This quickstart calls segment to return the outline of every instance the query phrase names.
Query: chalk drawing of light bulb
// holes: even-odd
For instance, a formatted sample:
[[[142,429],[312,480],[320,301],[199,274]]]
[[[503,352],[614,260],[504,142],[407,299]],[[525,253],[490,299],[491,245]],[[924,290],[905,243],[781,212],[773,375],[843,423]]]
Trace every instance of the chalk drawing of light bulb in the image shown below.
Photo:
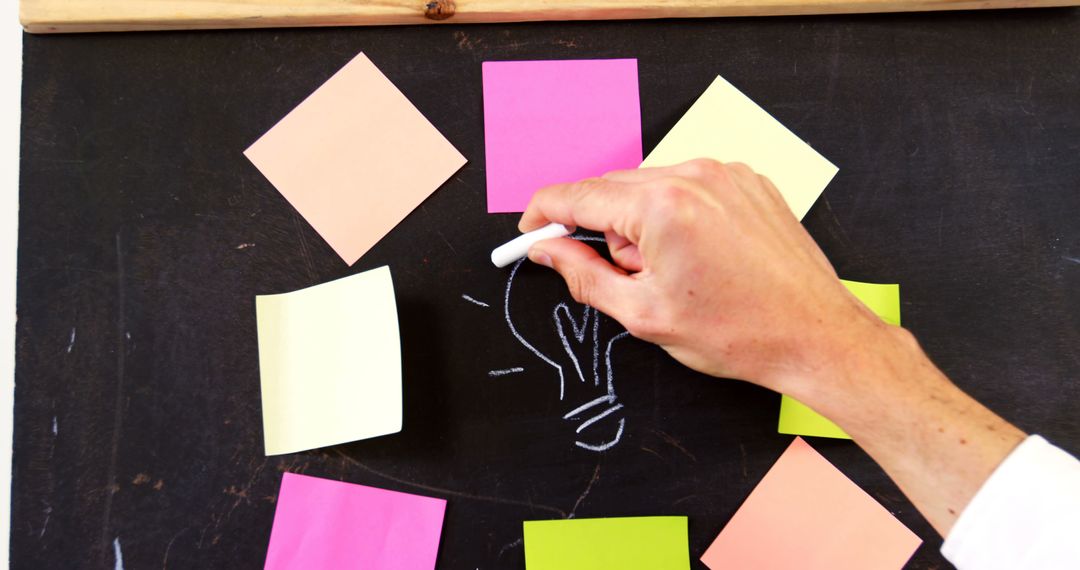
[[[615,372],[612,366],[612,352],[614,345],[629,334],[616,322],[590,306],[578,303],[572,299],[561,280],[549,279],[547,288],[533,280],[526,290],[521,274],[525,259],[512,266],[506,285],[503,308],[507,325],[513,337],[542,362],[554,370],[558,386],[551,391],[565,406],[561,420],[576,424],[574,445],[585,450],[603,452],[617,445],[622,438],[626,427],[625,409],[617,398]],[[581,241],[605,243],[603,238],[588,236],[571,236]]]

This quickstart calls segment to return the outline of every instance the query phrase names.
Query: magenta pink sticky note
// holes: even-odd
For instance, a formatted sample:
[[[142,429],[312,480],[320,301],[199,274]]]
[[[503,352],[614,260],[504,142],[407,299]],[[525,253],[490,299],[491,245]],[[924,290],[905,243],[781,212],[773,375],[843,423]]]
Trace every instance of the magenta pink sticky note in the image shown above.
[[[565,60],[484,62],[482,66],[488,213],[524,211],[535,191],[544,186],[598,176],[612,170],[637,168],[642,161],[641,122],[636,58],[607,60]]]
[[[265,564],[265,569],[330,569],[361,568],[367,570],[432,570],[435,566],[446,501],[438,499],[285,472],[282,481]]]

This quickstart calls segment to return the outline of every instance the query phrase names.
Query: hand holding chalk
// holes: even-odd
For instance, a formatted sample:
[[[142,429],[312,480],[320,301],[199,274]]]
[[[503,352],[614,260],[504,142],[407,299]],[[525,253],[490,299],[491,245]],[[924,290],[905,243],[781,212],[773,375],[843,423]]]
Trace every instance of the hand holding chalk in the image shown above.
[[[564,224],[552,223],[536,230],[525,233],[503,245],[496,248],[491,254],[491,261],[497,267],[505,267],[526,256],[530,247],[537,242],[566,236],[572,233]]]

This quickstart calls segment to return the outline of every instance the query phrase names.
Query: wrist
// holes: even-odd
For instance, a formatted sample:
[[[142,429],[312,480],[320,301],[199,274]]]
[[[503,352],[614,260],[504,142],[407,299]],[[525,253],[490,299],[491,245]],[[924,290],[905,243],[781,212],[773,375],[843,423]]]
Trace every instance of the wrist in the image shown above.
[[[900,327],[886,324],[874,317],[856,319],[814,339],[803,370],[782,384],[782,392],[793,397],[829,418],[848,431],[865,422],[875,423],[893,398],[906,394],[925,392],[928,385],[948,381],[927,358],[911,333]]]

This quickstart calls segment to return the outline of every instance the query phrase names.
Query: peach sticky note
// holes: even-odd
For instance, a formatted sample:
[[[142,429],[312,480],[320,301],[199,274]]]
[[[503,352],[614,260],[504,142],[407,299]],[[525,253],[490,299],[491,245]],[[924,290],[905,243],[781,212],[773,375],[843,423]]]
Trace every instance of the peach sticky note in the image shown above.
[[[922,541],[918,537],[800,438],[796,438],[748,497],[703,556],[702,561],[711,569],[731,568],[765,570],[770,569],[833,570],[841,568],[857,568],[861,570],[901,569]]]
[[[534,193],[543,186],[599,176],[611,170],[636,168],[642,159],[642,145],[637,59],[599,60],[491,61],[482,63],[488,213],[523,212]]]
[[[268,570],[305,569],[434,570],[446,504],[444,500],[286,472],[282,479],[264,568]]]
[[[353,264],[467,161],[364,54],[360,53],[246,150],[244,154],[315,229],[347,264]]]

